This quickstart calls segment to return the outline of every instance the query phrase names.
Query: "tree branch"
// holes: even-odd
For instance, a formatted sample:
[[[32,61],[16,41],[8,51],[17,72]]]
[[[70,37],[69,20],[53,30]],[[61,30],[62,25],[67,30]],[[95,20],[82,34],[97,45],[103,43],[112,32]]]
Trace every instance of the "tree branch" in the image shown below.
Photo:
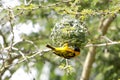
[[[97,46],[105,46],[106,44],[99,44],[99,45],[90,44],[92,45],[92,47],[89,47],[89,50],[84,64],[84,67],[83,68],[82,74],[80,80],[89,80],[89,77],[91,72],[92,65],[94,63],[95,55],[96,55],[96,48]],[[116,16],[113,16],[113,17],[108,18],[101,23],[99,24],[103,24],[100,26],[100,31],[101,31],[102,35],[105,35],[111,23],[112,23],[112,22]],[[114,43],[109,43],[109,45]],[[119,42],[117,42],[117,45]],[[99,37],[97,37],[98,39]],[[115,42],[114,44],[116,44]],[[100,36],[101,34],[99,35]],[[107,43],[108,44],[108,43]]]
[[[90,47],[89,50],[88,54],[85,61],[82,74],[80,80],[89,80],[89,77],[91,70],[93,62],[94,62],[95,56],[96,47]]]
[[[89,44],[84,47],[98,47],[111,45],[120,44],[120,41],[116,42],[118,41],[114,41],[114,42],[105,43],[99,44]]]
[[[105,35],[106,34],[108,29],[110,26],[110,25],[112,22],[116,17],[116,15],[113,16],[106,19],[103,19],[102,25],[98,26],[101,28],[99,28],[100,30],[102,35]]]
[[[2,31],[0,29],[0,35],[2,36],[4,44],[4,47],[7,47],[8,45],[7,40],[6,42],[6,38]]]

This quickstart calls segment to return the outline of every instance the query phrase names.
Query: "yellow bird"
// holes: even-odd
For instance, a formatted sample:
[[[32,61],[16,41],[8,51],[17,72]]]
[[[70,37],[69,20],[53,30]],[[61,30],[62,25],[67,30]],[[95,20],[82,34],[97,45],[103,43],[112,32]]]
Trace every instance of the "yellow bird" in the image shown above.
[[[61,47],[52,47],[51,45],[47,45],[45,46],[53,50],[53,52],[57,55],[61,57],[63,57],[67,59],[69,59],[79,55],[80,54],[80,50],[79,47],[75,47],[74,49],[68,46],[68,43],[66,43]]]

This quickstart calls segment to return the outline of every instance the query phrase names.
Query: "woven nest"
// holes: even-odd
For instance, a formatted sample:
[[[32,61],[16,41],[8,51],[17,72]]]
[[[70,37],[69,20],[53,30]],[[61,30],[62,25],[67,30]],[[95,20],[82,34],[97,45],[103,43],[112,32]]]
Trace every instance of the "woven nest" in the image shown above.
[[[86,34],[87,30],[85,26],[84,24],[83,26],[82,22],[81,24],[79,20],[68,17],[64,17],[64,18],[60,20],[60,21],[56,23],[51,33],[51,36],[50,37],[53,45],[57,46],[61,46],[65,43],[69,43],[70,46],[74,46],[83,47],[85,44],[87,40],[86,39]]]

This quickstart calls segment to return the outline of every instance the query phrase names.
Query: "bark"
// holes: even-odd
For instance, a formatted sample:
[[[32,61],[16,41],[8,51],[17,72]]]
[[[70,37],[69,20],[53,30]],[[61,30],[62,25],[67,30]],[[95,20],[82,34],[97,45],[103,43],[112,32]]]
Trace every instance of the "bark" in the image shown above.
[[[96,52],[96,47],[94,46],[90,47],[89,46],[89,50],[84,64],[82,74],[80,78],[80,80],[89,80],[89,77],[91,72],[92,64],[94,63]],[[108,29],[110,26],[110,25],[113,21],[116,16],[117,15],[110,17],[106,19],[102,19],[99,26],[98,25],[99,30],[98,33],[100,30],[101,34],[99,36],[101,35],[105,35],[106,34]],[[98,38],[99,38],[100,37],[98,37]]]
[[[86,58],[86,59],[83,70],[82,75],[80,80],[88,80],[89,78],[90,73],[91,71],[92,65],[95,59],[95,55],[96,47],[90,47],[89,50],[88,54]]]

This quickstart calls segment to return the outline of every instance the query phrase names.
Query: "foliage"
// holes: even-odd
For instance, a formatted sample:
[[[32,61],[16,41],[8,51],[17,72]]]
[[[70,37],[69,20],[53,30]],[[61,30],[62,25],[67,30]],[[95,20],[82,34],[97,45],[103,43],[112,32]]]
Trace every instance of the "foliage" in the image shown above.
[[[34,78],[37,80],[39,80],[41,75],[42,75],[42,71],[44,67],[47,63],[45,62],[49,62],[50,76],[50,80],[80,80],[81,74],[83,67],[81,63],[83,64],[86,58],[87,53],[89,53],[88,47],[92,47],[88,44],[96,45],[97,46],[95,58],[89,79],[92,80],[119,80],[120,78],[120,45],[119,46],[120,40],[120,22],[119,24],[120,18],[120,1],[118,0],[64,0],[33,0],[27,1],[29,0],[20,0],[21,4],[17,6],[4,8],[4,3],[1,3],[0,8],[0,38],[1,36],[0,43],[0,80],[6,80],[11,78],[14,74],[21,66],[25,66],[28,70],[25,72],[29,72],[31,68],[35,68],[37,70],[37,74]],[[53,28],[52,37],[53,37],[58,38],[56,41],[55,39],[54,45],[58,45],[63,43],[63,41],[59,40],[59,39],[67,40],[62,38],[60,37],[65,34],[61,35],[61,33],[57,34],[57,36],[54,32],[57,24],[61,24],[60,20],[64,18],[66,19],[65,16],[71,16],[69,20],[74,19],[72,25],[72,26],[75,25],[74,21],[82,21],[75,28],[77,31],[82,22],[83,23],[88,27],[81,26],[85,29],[87,28],[89,35],[87,35],[87,39],[85,38],[85,34],[80,34],[76,33],[73,35],[78,34],[75,39],[77,43],[77,45],[79,44],[80,45],[87,42],[88,43],[85,47],[86,48],[82,48],[80,56],[79,55],[77,58],[69,60],[69,64],[66,69],[63,68],[65,68],[64,64],[60,65],[62,63],[61,58],[55,55],[44,46],[50,42],[49,36]],[[30,35],[23,32],[19,34],[20,39],[19,41],[15,41],[15,33],[16,35],[15,29],[20,27],[24,25],[21,24],[27,24],[31,23],[33,27],[34,30],[35,27],[38,23],[40,30],[36,31],[38,32],[31,31]],[[109,18],[113,18],[112,24],[106,29],[103,28],[104,24],[105,25]],[[63,72],[55,73],[56,68],[60,68],[59,67],[63,69]],[[9,70],[11,74],[10,76],[4,77],[5,72]],[[72,74],[68,75],[64,72],[67,71]],[[59,26],[57,26],[57,31],[61,30]],[[113,43],[114,42],[118,43],[115,46]],[[100,44],[105,44],[104,46],[100,46]],[[70,30],[74,29],[74,28],[69,28],[69,31]],[[106,30],[105,34],[101,33]],[[68,39],[68,40],[73,41],[72,39]],[[24,4],[24,1],[28,2]],[[72,36],[68,38],[73,38],[73,36]],[[108,45],[108,43],[111,43],[111,45]],[[70,26],[71,27],[71,24],[67,24]],[[65,30],[67,28],[65,25]],[[64,21],[62,24],[64,25]]]

